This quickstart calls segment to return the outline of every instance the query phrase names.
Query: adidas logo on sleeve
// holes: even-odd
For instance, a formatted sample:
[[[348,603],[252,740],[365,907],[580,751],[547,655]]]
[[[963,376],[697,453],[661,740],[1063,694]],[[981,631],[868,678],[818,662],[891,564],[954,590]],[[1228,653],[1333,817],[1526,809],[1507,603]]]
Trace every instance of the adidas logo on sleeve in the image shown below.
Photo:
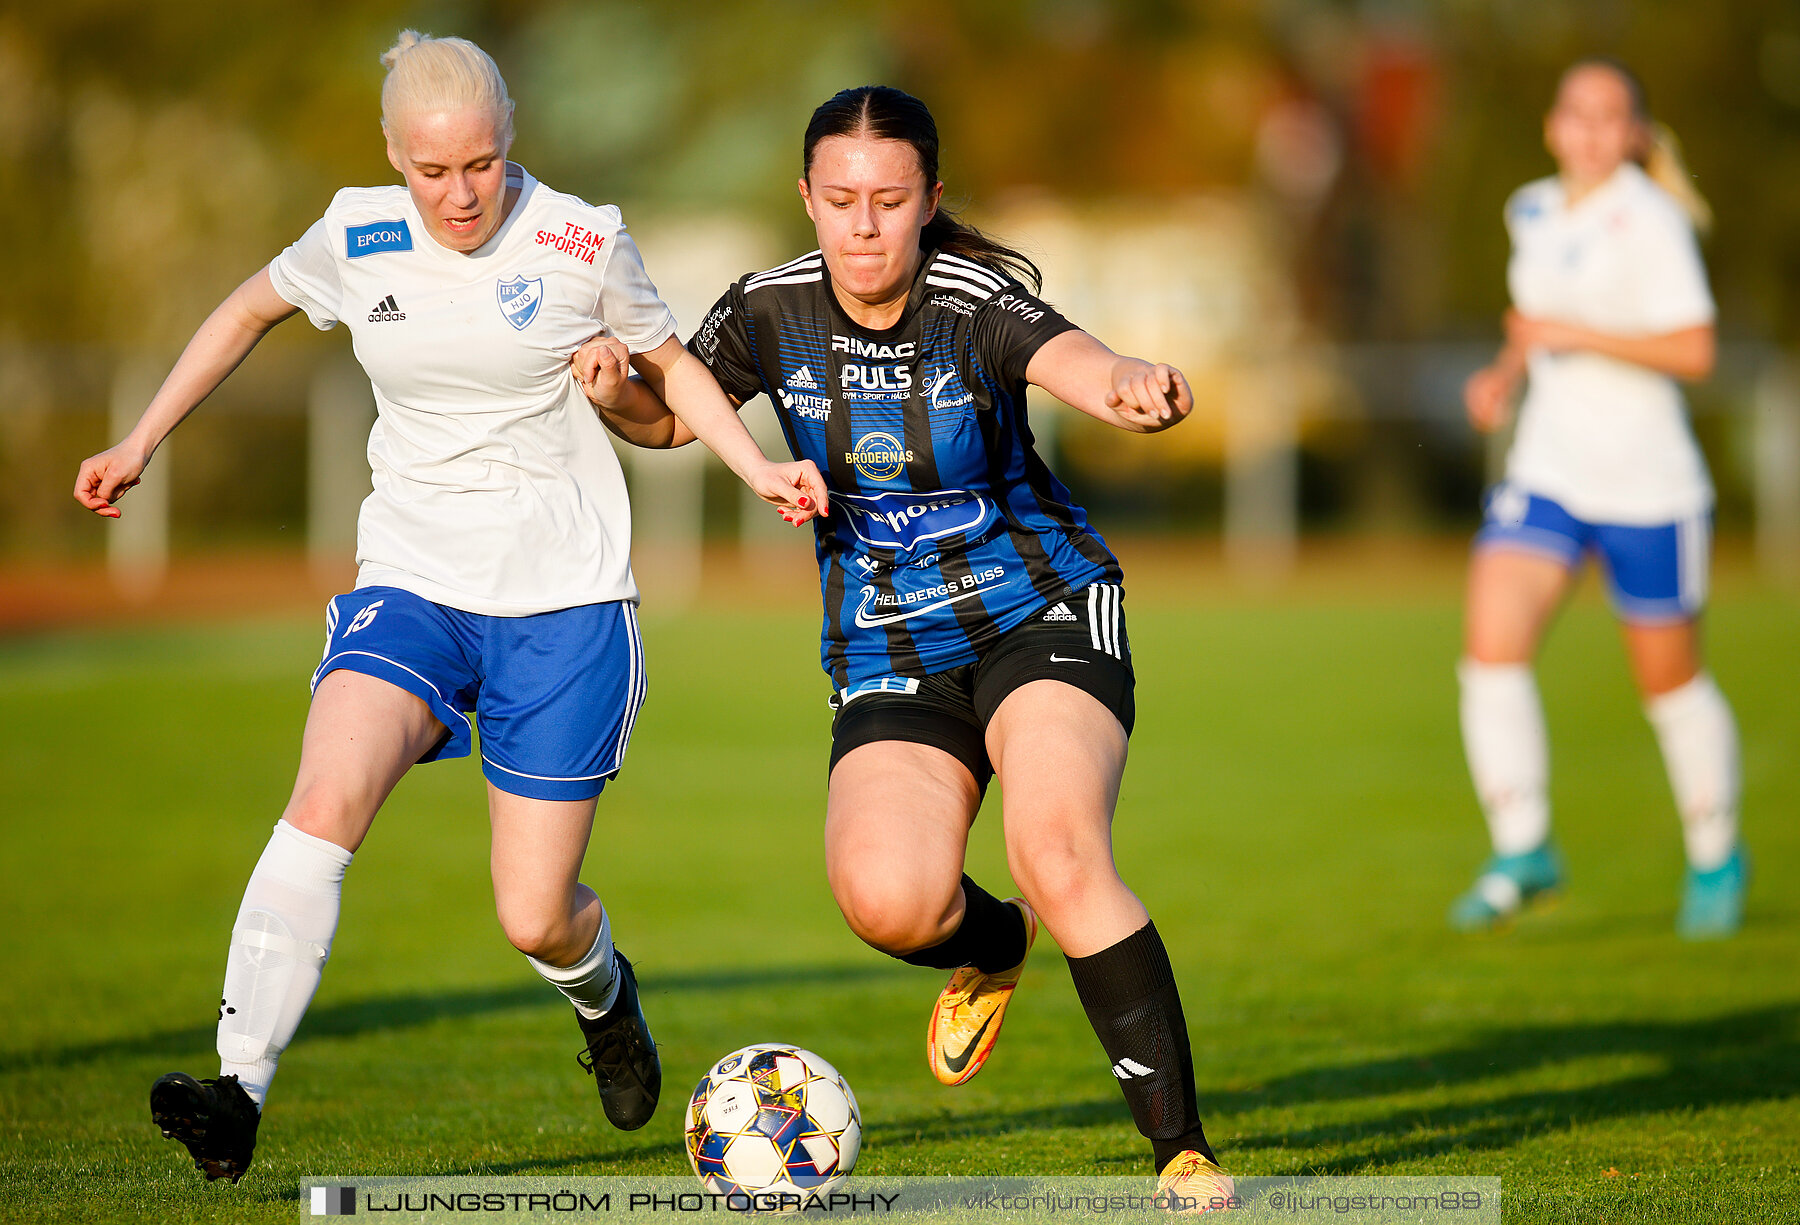
[[[389,294],[383,299],[375,304],[368,316],[368,321],[374,323],[379,322],[402,321],[407,317],[399,308],[393,295]]]

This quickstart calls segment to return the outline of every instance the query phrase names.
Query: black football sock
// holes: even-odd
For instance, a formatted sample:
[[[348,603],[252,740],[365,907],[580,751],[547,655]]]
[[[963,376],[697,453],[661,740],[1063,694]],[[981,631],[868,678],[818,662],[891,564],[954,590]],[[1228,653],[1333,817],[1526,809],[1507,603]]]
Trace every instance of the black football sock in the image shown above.
[[[965,914],[957,930],[944,942],[898,957],[907,964],[940,969],[951,969],[972,965],[988,974],[1011,968],[1023,960],[1026,952],[1025,923],[1017,907],[993,897],[965,874],[961,881],[965,902]]]
[[[1089,956],[1068,958],[1074,985],[1090,1021],[1103,1046],[1138,1129],[1151,1142],[1159,1172],[1183,1150],[1193,1149],[1214,1160],[1197,1111],[1194,1065],[1183,1010],[1165,947],[1152,921],[1117,944]]]

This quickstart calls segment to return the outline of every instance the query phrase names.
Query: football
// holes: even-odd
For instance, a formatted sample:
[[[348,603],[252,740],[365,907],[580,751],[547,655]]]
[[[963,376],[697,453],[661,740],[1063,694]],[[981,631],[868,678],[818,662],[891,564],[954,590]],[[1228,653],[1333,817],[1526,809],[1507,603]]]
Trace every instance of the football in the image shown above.
[[[689,1101],[685,1122],[686,1146],[693,1168],[707,1189],[720,1195],[751,1197],[756,1208],[799,1210],[811,1197],[828,1195],[850,1175],[860,1151],[861,1127],[858,1105],[848,1084],[830,1063],[810,1051],[780,1044],[760,1044],[743,1048],[723,1057],[701,1078]]]

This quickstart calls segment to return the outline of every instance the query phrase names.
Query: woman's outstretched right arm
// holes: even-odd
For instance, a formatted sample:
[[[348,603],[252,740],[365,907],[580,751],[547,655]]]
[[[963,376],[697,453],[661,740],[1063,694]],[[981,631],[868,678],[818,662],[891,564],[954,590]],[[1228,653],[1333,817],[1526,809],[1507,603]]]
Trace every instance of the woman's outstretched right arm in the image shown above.
[[[202,324],[131,432],[115,446],[82,462],[73,496],[84,507],[103,517],[119,517],[116,501],[137,483],[155,450],[174,428],[222,383],[267,332],[298,309],[276,294],[266,266],[240,285]]]

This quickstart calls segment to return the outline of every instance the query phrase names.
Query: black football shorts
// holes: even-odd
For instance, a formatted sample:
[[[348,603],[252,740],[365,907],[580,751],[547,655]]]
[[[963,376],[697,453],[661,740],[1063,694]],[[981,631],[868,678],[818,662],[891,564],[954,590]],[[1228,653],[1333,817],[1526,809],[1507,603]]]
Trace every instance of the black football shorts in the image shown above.
[[[904,741],[939,748],[963,762],[984,791],[994,772],[985,748],[985,728],[1005,698],[1027,683],[1047,679],[1067,683],[1089,694],[1112,712],[1129,737],[1135,722],[1134,678],[1122,606],[1122,588],[1115,584],[1098,584],[1076,596],[1049,606],[1002,636],[978,661],[921,678],[883,677],[853,685],[835,694],[830,768],[855,747],[882,741]]]

